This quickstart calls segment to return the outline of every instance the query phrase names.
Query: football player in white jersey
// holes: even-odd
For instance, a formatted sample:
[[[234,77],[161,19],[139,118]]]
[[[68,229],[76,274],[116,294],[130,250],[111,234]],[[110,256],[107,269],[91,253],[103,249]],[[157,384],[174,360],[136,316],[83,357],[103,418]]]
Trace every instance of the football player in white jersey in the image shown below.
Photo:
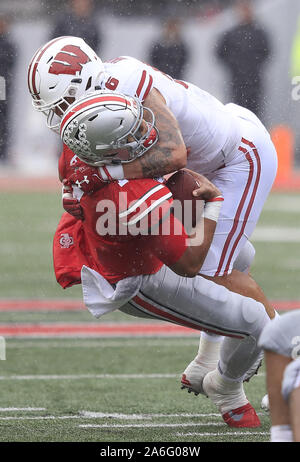
[[[158,177],[175,171],[185,166],[206,176],[222,191],[224,201],[212,244],[200,272],[202,276],[243,295],[248,295],[249,277],[245,278],[255,254],[254,249],[249,240],[275,177],[277,165],[276,152],[268,133],[256,116],[248,110],[232,104],[225,106],[211,95],[190,83],[175,80],[135,58],[121,57],[105,63],[81,39],[74,37],[58,37],[40,48],[31,60],[28,72],[28,86],[33,99],[34,107],[46,115],[49,128],[58,131],[61,115],[71,103],[85,93],[97,89],[106,89],[137,97],[142,104],[153,112],[159,137],[155,145],[142,156],[127,162],[87,168],[84,173],[86,178],[95,173],[95,167],[102,180],[150,178]],[[204,375],[217,365],[222,336],[201,335],[198,355],[183,373],[182,386],[199,393]],[[255,282],[251,280],[264,302],[270,317],[274,317],[274,311]],[[65,205],[66,210],[73,212],[81,208],[74,198]],[[83,181],[82,173],[78,172],[78,177],[73,176],[72,181]]]

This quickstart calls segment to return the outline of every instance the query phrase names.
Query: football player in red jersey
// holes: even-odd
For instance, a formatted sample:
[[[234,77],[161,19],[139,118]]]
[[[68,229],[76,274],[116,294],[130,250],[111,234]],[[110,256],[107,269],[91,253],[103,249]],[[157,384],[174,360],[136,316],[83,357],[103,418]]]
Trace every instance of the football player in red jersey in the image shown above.
[[[35,108],[47,115],[48,126],[57,131],[62,114],[74,100],[97,87],[138,97],[144,108],[148,107],[154,114],[160,139],[143,155],[117,165],[98,166],[96,174],[93,169],[82,171],[78,169],[72,179],[73,183],[85,181],[82,186],[94,185],[96,177],[108,181],[114,179],[151,178],[169,173],[185,166],[206,176],[221,190],[225,199],[210,248],[201,269],[202,276],[245,296],[254,288],[259,294],[258,300],[263,300],[270,317],[274,317],[274,311],[252,279],[245,277],[253,260],[255,251],[249,240],[274,179],[276,171],[276,153],[269,136],[262,124],[250,111],[235,105],[224,105],[206,92],[190,83],[175,80],[142,62],[130,57],[121,57],[105,64],[81,39],[74,37],[57,37],[37,51],[30,64],[28,74],[28,84]],[[199,353],[184,372],[182,380],[183,386],[195,391],[200,390],[204,372],[218,361],[222,336],[203,335],[200,340]],[[62,202],[69,213],[82,217],[79,203],[68,194],[64,193]]]
[[[68,214],[64,214],[54,239],[54,259],[57,279],[64,288],[76,282],[81,282],[85,304],[94,316],[98,317],[114,309],[120,309],[130,314],[156,318],[194,328],[210,334],[224,336],[217,367],[209,365],[199,391],[209,396],[216,405],[228,425],[234,427],[255,427],[260,425],[259,419],[244,393],[243,379],[260,354],[256,344],[262,328],[270,320],[262,303],[255,300],[257,290],[249,283],[247,296],[241,295],[198,275],[199,269],[210,247],[218,219],[221,203],[220,190],[201,175],[196,173],[201,186],[197,192],[205,200],[202,239],[196,242],[188,236],[181,222],[169,211],[173,205],[172,194],[163,181],[150,179],[113,181],[105,183],[96,175],[93,181],[99,185],[92,194],[82,192],[90,180],[84,174],[90,167],[85,164],[77,167],[81,174],[73,189],[82,209],[84,220],[76,220]],[[145,124],[141,112],[141,106],[135,98],[109,92],[97,92],[76,101],[64,114],[61,124],[61,136],[65,143],[73,148],[65,158],[69,165],[60,164],[60,176],[64,176],[71,163],[78,162],[103,162],[104,168],[138,154],[148,148],[149,136],[154,144],[153,120]],[[67,246],[61,242],[62,235],[69,237]],[[102,136],[106,136],[106,144],[98,142]],[[65,181],[66,194],[71,186]],[[71,157],[74,151],[80,160]],[[101,130],[103,122],[106,127],[105,131]]]

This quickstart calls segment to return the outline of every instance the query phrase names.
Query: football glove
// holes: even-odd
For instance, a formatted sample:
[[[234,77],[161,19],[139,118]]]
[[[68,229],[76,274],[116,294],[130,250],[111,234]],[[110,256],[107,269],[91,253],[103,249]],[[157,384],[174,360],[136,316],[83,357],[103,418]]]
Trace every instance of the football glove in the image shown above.
[[[100,173],[98,168],[87,166],[81,166],[72,175],[67,178],[67,184],[76,186],[80,189],[87,194],[91,194],[95,191],[97,191],[109,183],[103,179]]]
[[[62,203],[64,210],[75,218],[79,220],[84,220],[84,216],[82,208],[78,200],[72,196],[72,189],[68,184],[66,179],[63,180],[62,197]]]

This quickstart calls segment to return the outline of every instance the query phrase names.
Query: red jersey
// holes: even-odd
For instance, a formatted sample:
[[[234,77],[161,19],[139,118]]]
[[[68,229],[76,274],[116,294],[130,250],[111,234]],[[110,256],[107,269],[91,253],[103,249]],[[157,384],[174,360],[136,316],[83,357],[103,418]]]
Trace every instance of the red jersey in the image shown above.
[[[66,178],[67,178],[72,174],[73,174],[76,168],[86,165],[72,152],[70,148],[68,148],[64,143],[63,147],[63,151],[59,159],[58,169],[59,177],[61,181]]]
[[[71,285],[72,274],[67,277],[64,271],[64,265],[70,270],[74,277],[73,283],[80,283],[80,271],[83,264],[88,266],[97,271],[110,283],[115,283],[124,278],[144,274],[152,274],[157,272],[163,264],[172,265],[180,258],[186,249],[187,243],[187,236],[183,226],[171,213],[173,199],[170,190],[161,182],[151,179],[130,180],[114,181],[91,195],[84,194],[81,198],[80,203],[83,209],[85,220],[79,222],[69,215],[64,214],[56,233],[54,240],[54,264],[58,281],[64,287]],[[72,151],[65,149],[60,162],[59,168],[61,177],[68,177],[70,173],[81,162],[76,160]],[[74,271],[76,265],[78,269]]]
[[[90,247],[90,252],[97,265],[97,269],[109,282],[114,283],[123,278],[143,274],[152,274],[157,272],[163,264],[171,265],[177,261],[186,249],[186,234],[181,223],[177,222],[171,213],[172,195],[168,188],[163,184],[151,179],[111,182],[104,188],[91,195],[84,195],[81,200],[85,218],[83,225]]]

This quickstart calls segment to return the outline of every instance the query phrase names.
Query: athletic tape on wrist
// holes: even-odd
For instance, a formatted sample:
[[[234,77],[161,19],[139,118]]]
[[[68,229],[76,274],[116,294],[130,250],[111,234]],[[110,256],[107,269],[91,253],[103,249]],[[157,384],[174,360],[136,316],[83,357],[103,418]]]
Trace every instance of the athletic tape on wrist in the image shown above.
[[[217,196],[217,197],[213,199],[206,202],[204,208],[203,214],[203,218],[206,218],[212,220],[216,222],[218,221],[219,215],[221,209],[222,203],[224,200],[222,196]]]
[[[117,164],[119,165],[111,165],[103,167],[99,167],[98,170],[100,175],[104,181],[120,180],[124,179],[124,170],[122,164]]]

